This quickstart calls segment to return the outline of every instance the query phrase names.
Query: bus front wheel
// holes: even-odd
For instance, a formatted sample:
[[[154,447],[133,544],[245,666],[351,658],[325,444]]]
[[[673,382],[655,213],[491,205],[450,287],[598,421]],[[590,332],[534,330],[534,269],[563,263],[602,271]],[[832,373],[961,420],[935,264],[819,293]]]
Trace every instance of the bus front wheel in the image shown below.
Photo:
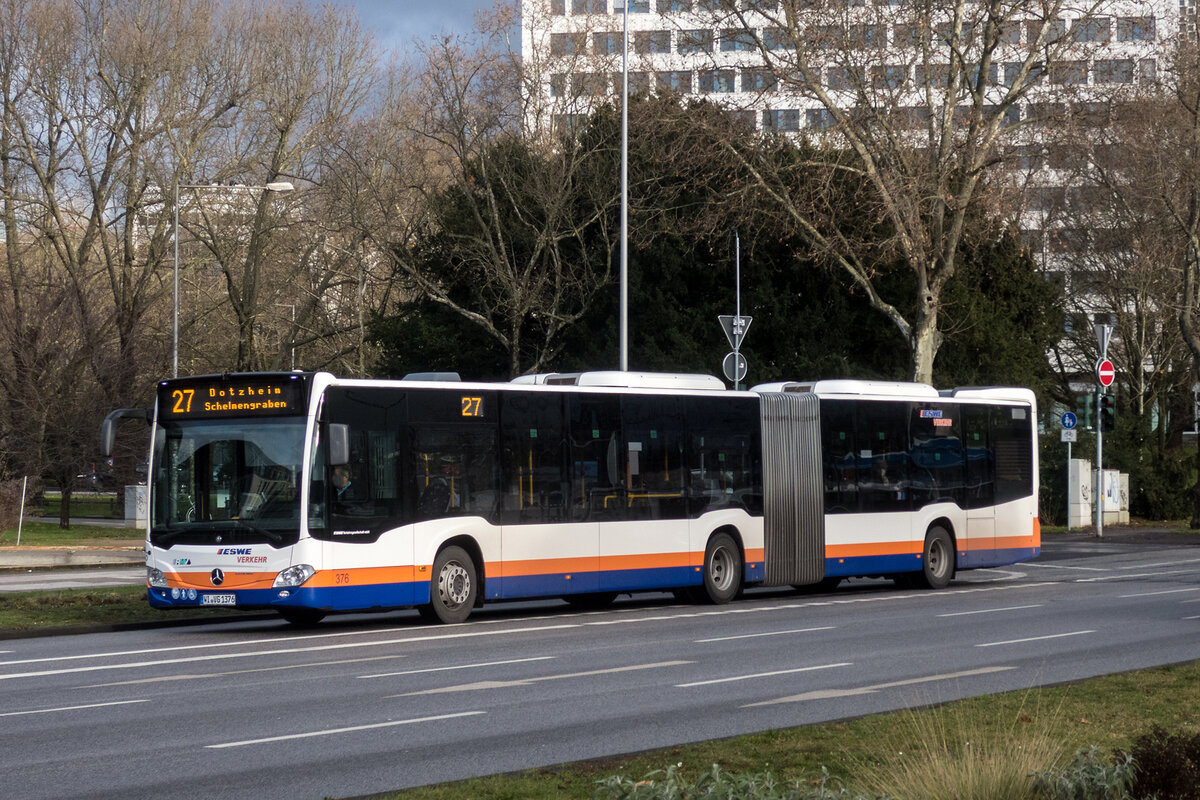
[[[285,621],[294,626],[299,627],[311,627],[316,625],[326,616],[326,612],[320,610],[304,608],[280,608],[276,611]]]
[[[730,602],[740,593],[742,587],[743,567],[741,555],[737,545],[732,537],[724,533],[719,533],[711,538],[706,548],[703,571],[703,585],[700,599],[715,604],[722,604]]]
[[[476,568],[469,554],[458,546],[449,546],[440,551],[434,561],[430,591],[430,603],[418,609],[422,616],[430,620],[449,624],[465,622],[476,602],[478,582]]]
[[[923,570],[914,576],[918,583],[930,589],[941,589],[947,586],[954,574],[955,560],[955,550],[950,536],[944,528],[936,526],[930,530],[925,539],[923,557]]]

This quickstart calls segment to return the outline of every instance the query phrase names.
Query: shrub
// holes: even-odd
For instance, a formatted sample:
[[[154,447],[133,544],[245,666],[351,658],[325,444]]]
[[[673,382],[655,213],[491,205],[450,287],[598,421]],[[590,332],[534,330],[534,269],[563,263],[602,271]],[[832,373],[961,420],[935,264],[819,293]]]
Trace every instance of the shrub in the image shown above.
[[[1133,790],[1138,797],[1153,797],[1157,800],[1200,800],[1200,735],[1169,734],[1157,724],[1147,733],[1137,739],[1130,754],[1135,764]]]
[[[714,763],[709,771],[701,774],[695,781],[686,780],[678,765],[650,773],[640,780],[619,776],[611,776],[599,782],[594,797],[609,800],[870,800],[864,796],[851,794],[845,789],[831,787],[828,773],[823,773],[818,785],[814,787],[803,787],[797,783],[780,785],[771,773],[742,774],[723,771]]]
[[[1097,748],[1091,747],[1077,752],[1074,762],[1069,766],[1035,773],[1033,796],[1039,800],[1129,800],[1133,781],[1134,765],[1133,757],[1127,754],[1118,757],[1112,764],[1102,758]]]

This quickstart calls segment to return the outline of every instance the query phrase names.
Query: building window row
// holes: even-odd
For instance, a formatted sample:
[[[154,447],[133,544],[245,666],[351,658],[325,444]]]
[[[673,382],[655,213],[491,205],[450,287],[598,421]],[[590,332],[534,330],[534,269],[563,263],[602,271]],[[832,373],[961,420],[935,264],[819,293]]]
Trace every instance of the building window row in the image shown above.
[[[650,72],[630,71],[630,93],[648,93],[652,87],[682,94],[756,93],[773,92],[779,88],[777,76],[768,68],[726,68]],[[1089,85],[1152,83],[1156,77],[1156,60],[1116,59],[1091,62],[1071,61],[1051,65],[1046,81],[1056,85]],[[869,85],[878,90],[902,90],[911,76],[914,86],[930,86],[944,90],[949,70],[948,65],[917,66],[911,69],[903,64],[870,67]],[[621,87],[621,73],[559,73],[550,76],[551,97],[618,94]],[[849,68],[829,66],[822,75],[826,87],[834,91],[852,91],[861,83]],[[997,84],[1002,74],[1006,87],[1014,82],[1022,65],[1016,63],[992,64],[988,83]],[[1048,107],[1052,115],[1057,104],[1031,104],[1031,108]]]
[[[794,49],[794,42],[783,28],[765,28],[760,31],[743,28],[723,29],[683,29],[675,32],[675,52],[683,55],[755,51],[760,44],[770,50]],[[807,31],[807,40],[833,49],[871,49],[887,46],[888,27],[878,24],[811,26]],[[953,32],[945,25],[938,26],[932,38],[927,28],[909,25],[894,25],[892,33],[893,45],[914,50],[926,44],[937,46],[951,40]],[[640,55],[671,53],[671,30],[631,31],[631,49]],[[1156,34],[1154,17],[1117,18],[1117,41],[1127,42],[1154,41]],[[1069,31],[1076,41],[1107,43],[1111,41],[1111,20],[1104,18],[1078,21]],[[580,55],[586,52],[588,34],[584,32],[551,33],[551,55]],[[622,31],[591,33],[593,52],[598,55],[621,53]],[[1014,24],[1001,31],[1001,43],[1021,45],[1021,25]],[[1025,22],[1026,42],[1036,43],[1042,22]],[[1045,41],[1052,41],[1068,33],[1066,21],[1058,20],[1062,25],[1062,33],[1048,32]],[[960,41],[967,41],[973,32],[964,27]]]
[[[579,0],[550,0],[551,15],[562,16],[569,12],[573,15],[588,15],[621,14],[627,2],[629,13],[634,14],[655,12],[660,14],[702,12],[756,11],[775,12],[779,10],[779,0],[623,0]],[[884,5],[889,3],[878,3]]]
[[[1058,254],[1081,253],[1110,254],[1128,252],[1132,244],[1130,233],[1127,229],[1095,228],[1077,228],[1066,227],[1041,229],[1035,228],[1021,230],[1022,242],[1027,249],[1036,254]]]
[[[714,94],[734,93],[739,91],[747,93],[773,92],[778,86],[774,72],[765,68],[739,70],[725,69],[662,71],[651,73],[630,71],[629,76],[629,89],[631,94],[648,94],[652,89],[686,95],[695,93]],[[551,76],[550,87],[552,97],[606,96],[621,92],[622,75],[618,73],[559,73]]]

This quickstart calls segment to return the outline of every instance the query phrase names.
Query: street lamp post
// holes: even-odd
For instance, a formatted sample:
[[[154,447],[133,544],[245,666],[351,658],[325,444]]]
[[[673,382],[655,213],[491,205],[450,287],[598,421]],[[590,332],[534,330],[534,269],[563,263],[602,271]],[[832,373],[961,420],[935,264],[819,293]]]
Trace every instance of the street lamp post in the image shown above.
[[[180,189],[201,190],[207,189],[264,191],[277,192],[291,192],[294,188],[293,183],[280,181],[261,185],[184,184],[177,181],[174,185],[173,205],[174,215],[172,232],[173,244],[173,326],[172,353],[172,377],[178,377],[179,331],[179,195]]]

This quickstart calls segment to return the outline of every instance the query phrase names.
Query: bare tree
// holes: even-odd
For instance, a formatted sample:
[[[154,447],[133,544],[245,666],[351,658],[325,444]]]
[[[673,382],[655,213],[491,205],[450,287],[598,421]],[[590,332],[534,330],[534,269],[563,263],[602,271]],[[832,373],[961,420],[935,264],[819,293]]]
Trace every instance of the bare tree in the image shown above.
[[[344,147],[345,133],[365,113],[377,73],[373,44],[356,20],[329,6],[318,12],[292,7],[263,9],[251,5],[229,13],[228,22],[238,26],[237,45],[243,56],[248,91],[235,120],[191,166],[213,181],[264,184],[287,181],[298,187],[296,195],[253,191],[236,202],[218,192],[207,192],[211,203],[187,218],[187,233],[201,243],[213,269],[221,274],[220,291],[211,297],[208,312],[201,315],[206,328],[227,312],[236,335],[233,368],[242,370],[282,364],[283,355],[294,351],[302,328],[314,332],[328,286],[343,280],[344,259],[330,258],[323,248],[333,246],[323,225],[332,207],[325,185],[328,161]],[[259,323],[264,316],[278,318],[280,308],[291,310],[289,346],[277,348],[273,355],[260,352]],[[203,357],[220,362],[219,351],[209,350]]]
[[[717,9],[680,22],[682,28],[702,25],[748,43],[770,72],[762,81],[767,129],[797,128],[802,114],[809,136],[847,154],[785,167],[744,158],[759,190],[771,196],[810,245],[837,266],[910,343],[912,379],[929,382],[941,337],[938,327],[942,290],[957,270],[969,212],[1009,213],[994,190],[1003,184],[984,180],[1000,165],[1003,146],[1025,129],[1032,138],[1047,135],[1046,122],[1071,110],[1048,101],[1048,83],[1105,39],[1110,18],[1096,16],[1100,3],[1068,4],[1062,0],[986,0],[979,2],[846,3],[842,0],[790,0],[738,3],[725,1],[702,4]],[[865,231],[848,231],[839,224],[840,210],[818,198],[789,191],[796,170],[829,172],[829,184],[861,183],[853,201],[864,204],[877,223]],[[912,274],[915,296],[886,296],[877,279],[878,263],[897,260]]]
[[[385,190],[417,193],[426,209],[417,221],[407,215],[412,203],[402,204],[389,216],[394,245],[386,250],[409,299],[422,298],[442,306],[483,331],[507,353],[511,375],[541,370],[555,355],[562,332],[583,314],[597,292],[611,281],[617,194],[614,140],[586,136],[581,118],[562,117],[543,127],[525,123],[538,117],[526,104],[533,95],[523,89],[523,83],[542,79],[531,74],[505,36],[504,16],[478,40],[442,39],[423,50],[426,67],[387,107],[398,117],[415,104],[422,116],[407,131],[407,143],[390,162],[381,156],[375,163],[390,184]]]

